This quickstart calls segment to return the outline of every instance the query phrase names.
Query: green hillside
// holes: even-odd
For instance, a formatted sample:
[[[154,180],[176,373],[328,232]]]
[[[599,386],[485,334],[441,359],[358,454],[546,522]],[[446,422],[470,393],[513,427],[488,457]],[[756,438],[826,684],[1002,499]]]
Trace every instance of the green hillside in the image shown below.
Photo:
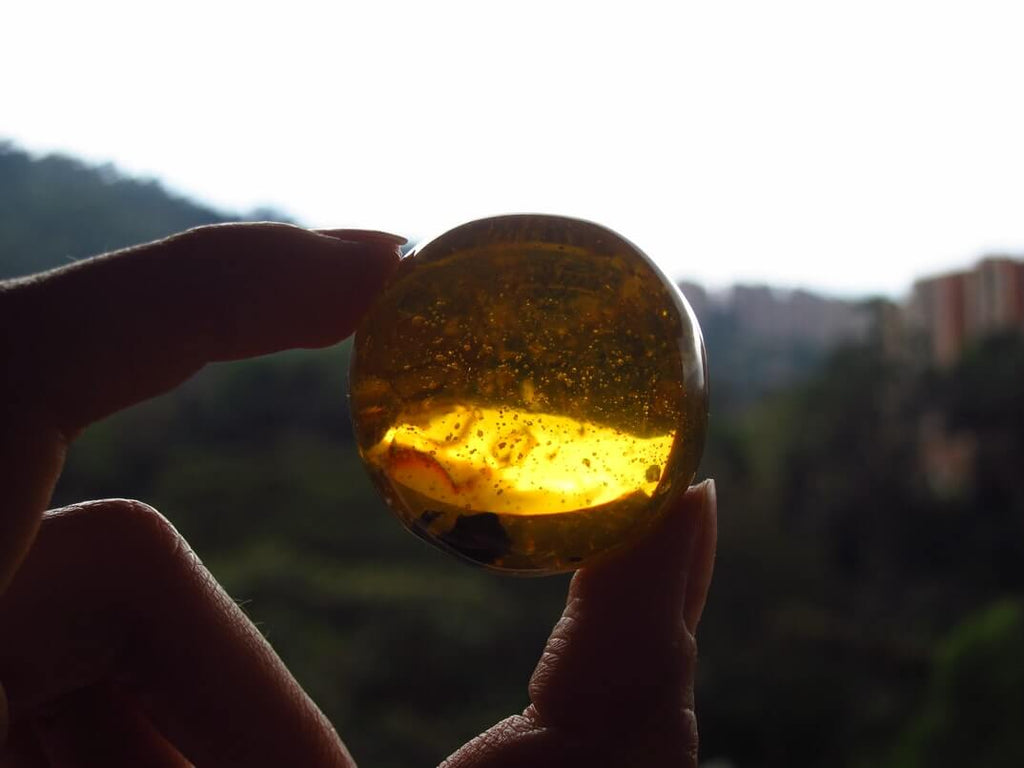
[[[190,227],[236,219],[169,193],[158,182],[132,179],[124,176],[110,166],[92,167],[70,157],[54,155],[36,158],[7,144],[0,143],[0,279],[52,268],[80,258],[159,238]]]

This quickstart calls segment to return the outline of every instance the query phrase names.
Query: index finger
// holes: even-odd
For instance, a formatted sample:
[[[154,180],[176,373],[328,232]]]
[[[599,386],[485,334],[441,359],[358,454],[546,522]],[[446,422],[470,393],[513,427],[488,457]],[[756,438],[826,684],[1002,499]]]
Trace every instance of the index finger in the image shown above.
[[[209,362],[253,356],[292,347],[323,347],[347,336],[397,262],[401,238],[380,233],[347,232],[344,240],[282,224],[234,224],[198,228],[157,242],[91,259],[55,271],[5,284],[0,295],[0,325],[6,332],[2,343],[8,358],[8,382],[24,400],[52,416],[60,430],[68,435],[117,410],[172,388]]]
[[[66,441],[94,420],[175,387],[207,363],[264,354],[292,347],[323,347],[348,336],[398,262],[402,238],[382,233],[347,230],[331,236],[281,224],[233,224],[198,228],[164,240],[84,261],[41,275],[0,284],[0,355],[5,361],[5,380],[0,383],[0,490],[7,506],[0,518],[0,586],[2,590],[31,540],[60,470]]]

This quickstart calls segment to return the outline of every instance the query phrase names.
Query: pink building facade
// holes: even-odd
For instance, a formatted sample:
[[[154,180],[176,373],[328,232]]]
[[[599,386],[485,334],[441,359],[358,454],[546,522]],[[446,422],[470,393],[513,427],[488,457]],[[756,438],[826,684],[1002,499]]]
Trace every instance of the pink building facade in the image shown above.
[[[972,270],[925,278],[915,283],[908,308],[908,325],[923,337],[931,360],[938,365],[949,365],[956,361],[967,344],[991,334],[1015,330],[1024,333],[1024,262],[1004,257],[990,257],[979,261]]]

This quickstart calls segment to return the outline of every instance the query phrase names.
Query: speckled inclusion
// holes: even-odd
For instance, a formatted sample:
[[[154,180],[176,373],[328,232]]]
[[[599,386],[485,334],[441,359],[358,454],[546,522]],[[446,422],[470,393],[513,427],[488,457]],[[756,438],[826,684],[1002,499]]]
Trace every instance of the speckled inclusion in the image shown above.
[[[682,492],[693,479],[706,435],[708,384],[704,349],[698,324],[681,294],[636,246],[602,226],[561,216],[521,215],[478,220],[449,231],[408,255],[357,331],[351,374],[351,408],[359,450],[387,503],[414,533],[472,562],[501,571],[542,574],[570,570],[637,537],[653,522],[672,496]]]

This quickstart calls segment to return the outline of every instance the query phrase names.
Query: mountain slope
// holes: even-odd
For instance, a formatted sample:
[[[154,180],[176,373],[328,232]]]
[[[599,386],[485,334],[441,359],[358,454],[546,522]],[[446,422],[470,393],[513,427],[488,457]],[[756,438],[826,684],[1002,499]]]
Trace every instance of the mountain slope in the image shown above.
[[[169,193],[156,181],[131,179],[123,176],[111,166],[92,167],[66,156],[52,155],[36,158],[8,144],[0,143],[0,279],[26,274],[55,267],[91,255],[159,238],[190,227],[238,218],[214,210]]]

